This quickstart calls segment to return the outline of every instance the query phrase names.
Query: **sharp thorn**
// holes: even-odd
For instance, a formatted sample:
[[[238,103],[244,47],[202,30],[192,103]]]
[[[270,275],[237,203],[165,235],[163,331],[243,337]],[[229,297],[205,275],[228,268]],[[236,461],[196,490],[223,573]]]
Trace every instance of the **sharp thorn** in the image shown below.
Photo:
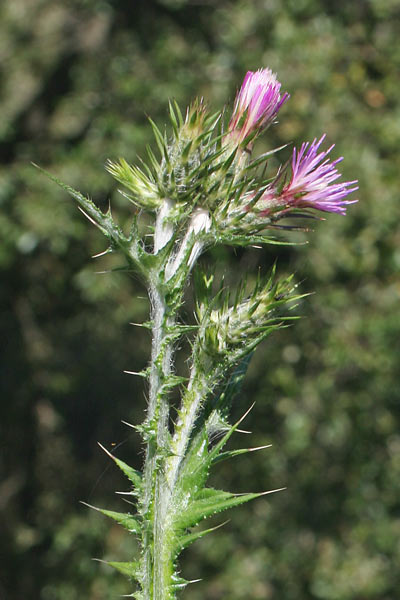
[[[113,460],[115,460],[115,458],[113,454],[109,451],[99,442],[97,442],[100,448]]]
[[[137,507],[136,506],[136,504],[135,503],[130,501],[125,498],[120,499],[125,502],[131,506]]]
[[[92,256],[91,258],[94,259],[105,255],[112,252],[112,249],[110,248],[108,248],[104,251],[99,253]]]
[[[93,224],[98,227],[99,227],[99,224],[91,217],[79,206],[78,205],[78,210]]]
[[[121,422],[129,427],[134,428],[135,430],[135,426],[123,420],[121,420]]]
[[[286,487],[282,487],[277,489],[266,491],[260,494],[260,496],[262,496],[270,494],[277,492],[283,491],[287,489]]]
[[[145,376],[142,374],[144,373],[131,371],[125,370],[124,369],[123,373],[131,375],[141,376],[141,377]]]
[[[255,402],[253,402],[249,408],[243,415],[239,420],[238,423],[240,423],[244,420],[254,407],[255,406]]]
[[[263,492],[259,493],[257,493],[257,496],[262,496],[285,490],[288,488],[284,487],[282,488],[280,488]],[[255,492],[246,492],[242,493],[236,493],[235,496],[243,496],[254,493]]]
[[[108,564],[107,561],[97,558],[91,558],[91,560],[105,564]]]
[[[95,507],[92,505],[84,501],[79,501],[79,503],[85,506],[95,510],[100,510],[96,507]]]

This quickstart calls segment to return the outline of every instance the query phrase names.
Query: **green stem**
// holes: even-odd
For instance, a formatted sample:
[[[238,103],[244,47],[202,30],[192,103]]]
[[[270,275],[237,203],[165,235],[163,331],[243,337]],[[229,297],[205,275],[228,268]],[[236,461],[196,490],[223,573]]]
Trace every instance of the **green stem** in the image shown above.
[[[186,392],[183,398],[179,419],[176,426],[174,436],[171,445],[172,452],[168,464],[167,475],[168,489],[170,494],[172,494],[179,473],[179,469],[188,446],[199,411],[209,391],[208,380],[204,373],[200,373],[197,369],[193,368]]]
[[[166,514],[165,493],[166,485],[164,464],[165,458],[168,454],[169,433],[168,429],[169,407],[167,390],[163,387],[171,373],[173,348],[169,333],[175,322],[175,315],[168,310],[160,278],[161,268],[152,272],[150,279],[149,293],[151,305],[151,314],[153,325],[153,334],[149,383],[149,396],[147,420],[149,431],[144,469],[144,489],[143,514],[148,523],[143,538],[144,561],[143,588],[145,600],[165,600],[168,596],[168,580],[165,572],[164,545],[164,526]],[[166,202],[157,219],[154,241],[154,251],[155,255],[168,241],[173,232],[165,222],[170,204]]]
[[[165,265],[160,265],[152,271],[149,280],[149,292],[152,310],[153,336],[149,385],[149,400],[147,420],[149,430],[144,471],[144,490],[143,514],[149,524],[143,536],[144,564],[143,588],[146,600],[167,600],[173,597],[173,561],[168,520],[171,498],[173,490],[169,485],[168,474],[168,462],[172,450],[168,425],[169,413],[168,390],[168,380],[172,370],[173,346],[171,334],[176,322],[176,315],[186,279],[203,247],[203,242],[199,235],[210,228],[210,219],[208,211],[196,211],[176,252],[172,252]],[[157,216],[154,238],[154,255],[158,253],[170,240],[174,234],[169,218],[173,205],[171,201],[165,200]],[[172,308],[166,304],[166,295],[170,281],[171,290],[178,284],[173,282],[174,275],[180,271],[182,275],[178,290],[173,291],[178,295]],[[202,398],[196,398],[193,405],[198,406]],[[192,394],[191,386],[187,393]]]

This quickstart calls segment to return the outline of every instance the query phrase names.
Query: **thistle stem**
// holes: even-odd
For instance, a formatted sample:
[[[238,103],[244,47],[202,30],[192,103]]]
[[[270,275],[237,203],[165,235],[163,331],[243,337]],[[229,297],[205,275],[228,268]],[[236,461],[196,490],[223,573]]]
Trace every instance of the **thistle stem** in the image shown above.
[[[182,407],[180,413],[180,417],[175,429],[175,433],[171,445],[172,453],[168,463],[167,477],[169,493],[172,494],[178,475],[180,466],[185,455],[200,408],[209,391],[209,386],[206,378],[204,374],[199,373],[197,369],[193,369],[188,385],[187,390],[182,402]]]
[[[168,306],[166,300],[165,269],[160,266],[151,273],[149,285],[149,295],[151,304],[152,332],[152,343],[147,424],[149,429],[144,468],[144,491],[143,512],[148,524],[143,536],[144,563],[143,586],[145,600],[166,600],[169,596],[169,586],[172,573],[172,561],[168,555],[165,540],[165,525],[169,496],[167,492],[164,463],[169,453],[169,431],[168,426],[169,412],[168,389],[166,385],[172,370],[173,345],[170,333],[176,321],[176,310]],[[157,216],[154,238],[154,254],[158,253],[170,240],[174,232],[168,218],[173,205],[171,201],[166,198]]]

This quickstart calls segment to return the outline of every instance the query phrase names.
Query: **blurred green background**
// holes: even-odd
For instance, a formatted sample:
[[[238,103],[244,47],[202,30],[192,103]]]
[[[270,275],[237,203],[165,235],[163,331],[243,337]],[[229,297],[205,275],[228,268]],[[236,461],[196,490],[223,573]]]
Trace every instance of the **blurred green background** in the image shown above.
[[[400,6],[398,0],[215,0],[13,0],[0,6],[0,124],[1,414],[0,553],[0,600],[107,600],[132,591],[128,581],[91,557],[129,561],[135,549],[128,534],[78,503],[81,499],[102,507],[122,509],[121,501],[113,492],[127,487],[96,444],[98,440],[134,466],[141,466],[142,450],[135,434],[120,423],[122,419],[137,423],[142,419],[147,389],[121,370],[138,370],[149,361],[149,335],[128,323],[147,319],[148,302],[139,282],[124,275],[97,275],[108,263],[90,261],[89,257],[105,248],[103,238],[85,220],[68,198],[29,165],[33,160],[106,207],[109,198],[122,223],[132,208],[123,202],[103,166],[106,159],[122,156],[133,163],[152,139],[146,114],[162,125],[166,120],[166,101],[173,96],[184,107],[196,94],[206,97],[214,109],[231,102],[246,70],[270,66],[292,97],[280,113],[280,122],[261,141],[267,149],[291,141],[297,144],[326,132],[336,154],[346,156],[341,166],[345,179],[360,179],[359,203],[351,207],[347,218],[332,215],[307,235],[308,245],[239,252],[221,251],[214,254],[230,272],[267,270],[278,252],[280,273],[295,271],[302,292],[316,291],[299,306],[302,321],[270,338],[257,353],[234,411],[237,418],[255,399],[256,405],[246,422],[249,445],[274,444],[272,449],[220,465],[212,482],[231,491],[257,491],[287,486],[287,491],[231,511],[229,524],[184,553],[183,575],[204,580],[183,592],[183,599],[394,600],[400,588],[400,279],[399,177],[400,167]]]

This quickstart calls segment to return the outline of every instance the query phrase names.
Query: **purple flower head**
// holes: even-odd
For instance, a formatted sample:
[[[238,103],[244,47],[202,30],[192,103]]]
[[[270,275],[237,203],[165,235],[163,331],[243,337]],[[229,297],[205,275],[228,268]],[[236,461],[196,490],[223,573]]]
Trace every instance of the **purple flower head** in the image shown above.
[[[245,77],[241,88],[236,97],[233,113],[229,125],[229,130],[234,136],[235,141],[239,143],[243,142],[251,133],[266,127],[273,121],[283,103],[290,97],[288,93],[280,95],[281,83],[277,81],[276,76],[271,70],[266,68],[254,72],[248,71]]]
[[[335,166],[344,158],[341,157],[331,162],[327,156],[335,145],[330,146],[328,150],[318,153],[319,147],[325,138],[324,134],[318,142],[315,138],[312,143],[306,142],[302,144],[300,150],[293,149],[292,164],[292,174],[289,183],[284,187],[279,195],[283,204],[289,207],[312,208],[322,211],[346,214],[346,205],[357,202],[357,200],[344,200],[350,193],[358,189],[357,180],[339,183],[333,183],[341,176]]]

